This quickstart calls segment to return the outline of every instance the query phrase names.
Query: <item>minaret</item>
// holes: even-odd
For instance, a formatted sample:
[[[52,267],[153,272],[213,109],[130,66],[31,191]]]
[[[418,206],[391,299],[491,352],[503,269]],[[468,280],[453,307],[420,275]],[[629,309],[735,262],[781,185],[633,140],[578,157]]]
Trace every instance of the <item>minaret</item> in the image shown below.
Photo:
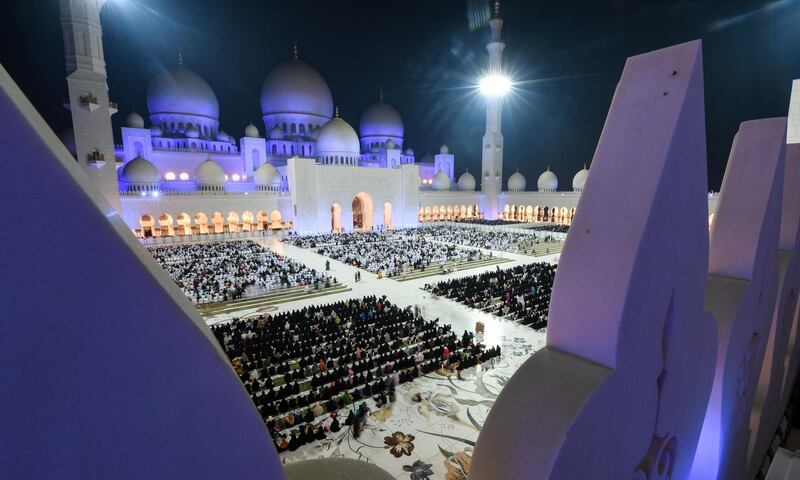
[[[77,159],[114,209],[120,212],[120,203],[112,129],[110,116],[117,111],[116,105],[109,102],[106,70],[102,45],[102,29],[100,23],[100,12],[106,0],[59,0],[62,28],[64,39],[69,102],[75,139]]]
[[[502,108],[502,96],[491,96],[487,98],[486,117],[486,130],[483,138],[482,155],[481,189],[484,199],[484,213],[486,219],[497,219],[500,210],[499,195],[502,191],[503,165],[503,138],[501,130]],[[501,39],[501,33],[503,21],[500,15],[500,0],[494,0],[493,16],[490,20],[491,40],[487,45],[489,56],[489,65],[488,74],[502,74],[502,55],[505,45]]]

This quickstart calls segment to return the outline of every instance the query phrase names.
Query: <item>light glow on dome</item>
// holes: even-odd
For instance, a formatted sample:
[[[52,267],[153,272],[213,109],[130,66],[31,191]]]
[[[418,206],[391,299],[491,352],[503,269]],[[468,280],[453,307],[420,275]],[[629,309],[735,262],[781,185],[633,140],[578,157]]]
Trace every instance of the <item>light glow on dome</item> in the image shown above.
[[[184,172],[179,175],[180,180],[181,180],[185,181],[189,179],[189,174],[185,172]]]
[[[503,97],[511,91],[513,85],[511,79],[504,75],[497,73],[485,75],[480,81],[479,88],[483,94],[488,97]]]
[[[239,174],[233,174],[232,176],[232,180],[235,181],[239,181],[241,177],[240,176]]]
[[[165,175],[165,179],[169,181],[172,181],[176,179],[176,176],[174,172],[167,172]]]

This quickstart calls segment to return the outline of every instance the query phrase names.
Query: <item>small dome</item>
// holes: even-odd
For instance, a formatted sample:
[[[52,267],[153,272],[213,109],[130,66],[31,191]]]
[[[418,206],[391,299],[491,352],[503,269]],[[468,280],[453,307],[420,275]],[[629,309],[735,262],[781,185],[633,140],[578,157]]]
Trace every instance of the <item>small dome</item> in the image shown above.
[[[185,131],[185,133],[186,137],[191,138],[199,138],[200,134],[200,133],[199,129],[195,126],[193,125]]]
[[[216,140],[222,142],[230,142],[231,140],[229,135],[225,132],[221,130],[217,133],[216,138]]]
[[[275,125],[272,129],[270,133],[272,139],[275,139],[280,138],[283,134],[282,129],[280,125]]]
[[[392,139],[388,139],[385,144],[385,148],[388,150],[392,150],[396,149],[396,145],[394,141]]]
[[[126,119],[126,126],[132,128],[144,128],[144,120],[137,112],[131,112]]]
[[[209,158],[200,164],[195,171],[195,182],[198,187],[221,187],[225,185],[225,175],[220,165]]]
[[[68,127],[59,133],[58,137],[73,157],[77,156],[76,142],[75,140],[74,131],[72,127]]]
[[[360,144],[358,136],[353,128],[345,121],[339,117],[335,117],[326,123],[318,132],[316,147],[319,156],[334,155],[342,155],[359,157],[360,153]]]
[[[458,180],[458,186],[461,191],[474,191],[476,186],[476,180],[474,176],[468,171],[467,171],[461,175]]]
[[[126,182],[138,185],[154,185],[160,183],[160,176],[155,166],[149,161],[139,156],[126,163],[122,170],[122,179]]]
[[[282,182],[281,176],[275,167],[269,163],[264,163],[254,172],[254,182],[256,186],[265,187],[278,187]]]
[[[572,183],[573,191],[578,192],[583,191],[585,184],[589,174],[589,170],[585,167],[574,175]]]
[[[449,190],[451,181],[448,175],[442,171],[437,172],[432,179],[432,185],[434,190]]]
[[[331,92],[327,84],[323,78],[315,69],[303,62],[295,59],[283,63],[270,72],[264,81],[261,92],[261,105],[263,115],[288,113],[313,115],[328,118],[332,117],[333,109],[333,102]]]
[[[361,118],[359,125],[359,130],[361,137],[394,137],[403,138],[404,132],[404,125],[401,117],[397,110],[388,103],[382,101],[367,108]]]
[[[507,187],[508,191],[513,192],[525,191],[527,185],[525,177],[517,171],[509,177],[507,183]]]
[[[547,192],[553,192],[557,190],[558,186],[558,180],[555,174],[549,170],[549,166],[546,171],[542,173],[538,179],[537,184],[538,191]]]
[[[155,125],[153,125],[150,130],[151,134],[151,136],[155,137],[159,137],[163,134],[162,130],[159,126]]]
[[[449,154],[449,147],[445,144],[441,146],[440,150],[440,154],[444,155]]]
[[[217,98],[212,88],[202,77],[182,66],[178,65],[159,74],[150,82],[147,93],[147,100],[148,110],[151,116],[157,114],[167,114],[190,115],[208,117],[215,120],[219,118],[219,106]]]
[[[259,131],[257,127],[251,122],[245,129],[245,136],[251,138],[258,138],[259,136]]]
[[[372,145],[370,148],[370,153],[376,154],[380,152],[380,147],[377,145]]]
[[[409,156],[413,156],[414,154],[414,150],[410,148],[407,148],[405,151],[405,155]]]

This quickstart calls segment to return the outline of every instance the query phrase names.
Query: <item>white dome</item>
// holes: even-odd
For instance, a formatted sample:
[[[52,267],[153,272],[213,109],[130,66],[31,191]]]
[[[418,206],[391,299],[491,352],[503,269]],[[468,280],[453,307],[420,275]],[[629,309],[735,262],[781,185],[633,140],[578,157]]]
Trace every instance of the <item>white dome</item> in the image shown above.
[[[542,173],[538,179],[537,184],[538,191],[549,192],[553,192],[557,190],[558,186],[558,180],[555,174],[549,170],[549,166],[546,171]]]
[[[468,171],[467,171],[461,175],[458,180],[458,186],[461,191],[474,191],[476,186],[476,180],[474,176]]]
[[[451,181],[448,175],[442,171],[437,172],[432,179],[432,185],[434,190],[449,190]]]
[[[245,128],[245,136],[247,137],[254,138],[258,138],[259,136],[259,131],[257,127],[251,123]]]
[[[333,113],[333,102],[331,92],[326,82],[317,71],[305,63],[295,59],[281,64],[269,73],[262,86],[261,95],[261,105],[263,115],[280,114],[304,114],[330,118]]]
[[[527,183],[525,178],[522,174],[517,171],[509,177],[507,183],[507,187],[508,191],[513,192],[525,191]]]
[[[147,93],[147,102],[150,115],[166,114],[189,115],[207,117],[215,120],[219,119],[219,106],[217,98],[212,88],[203,78],[182,66],[178,65],[159,74],[150,83]]]
[[[440,150],[440,154],[444,154],[443,155],[449,154],[449,147],[445,144],[441,146]]]
[[[396,149],[396,145],[394,141],[392,139],[388,139],[385,144],[385,148],[388,150],[392,150]]]
[[[132,128],[144,128],[144,120],[137,112],[131,112],[126,119],[126,126]]]
[[[191,138],[199,138],[200,134],[200,132],[198,128],[194,126],[188,128],[185,132],[186,137]]]
[[[230,142],[230,136],[225,132],[221,130],[217,133],[216,138],[216,140],[222,142]]]
[[[584,166],[585,168],[576,173],[573,179],[572,183],[573,191],[579,192],[583,191],[586,182],[589,174],[589,170]]]
[[[272,128],[271,133],[271,137],[272,139],[276,139],[280,138],[283,134],[282,129],[280,125],[276,125]]]
[[[360,145],[358,136],[353,128],[345,121],[339,117],[335,117],[326,123],[318,132],[316,147],[318,156],[339,155],[359,157],[360,153]]]
[[[401,117],[397,110],[389,104],[382,101],[367,108],[361,118],[359,126],[359,130],[361,137],[392,137],[403,138],[404,132],[404,125]]]
[[[414,154],[414,150],[411,148],[407,148],[405,151],[405,155],[409,156],[413,156]]]
[[[122,179],[126,182],[138,185],[154,185],[160,183],[160,176],[155,166],[149,161],[139,156],[126,163],[122,170]]]
[[[225,183],[225,175],[221,167],[215,162],[209,158],[200,164],[195,171],[195,182],[198,187],[222,187]]]
[[[278,187],[282,182],[281,176],[275,167],[269,163],[264,163],[254,172],[254,182],[256,186],[267,187]]]
[[[161,128],[157,125],[153,125],[150,130],[151,134],[151,136],[156,137],[160,137],[163,133]]]

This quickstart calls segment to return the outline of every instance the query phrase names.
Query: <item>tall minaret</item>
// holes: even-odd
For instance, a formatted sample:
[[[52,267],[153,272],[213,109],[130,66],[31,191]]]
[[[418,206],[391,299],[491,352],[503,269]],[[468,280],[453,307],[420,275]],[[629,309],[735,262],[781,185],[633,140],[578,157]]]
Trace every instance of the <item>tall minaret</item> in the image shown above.
[[[110,116],[117,111],[116,106],[109,101],[106,71],[102,43],[102,29],[100,23],[100,12],[106,0],[59,0],[62,28],[64,39],[69,102],[75,139],[77,159],[114,209],[120,212],[120,201],[112,129]]]
[[[486,118],[486,130],[483,138],[482,157],[482,172],[481,189],[484,199],[483,209],[486,219],[497,219],[500,210],[499,195],[502,191],[503,138],[501,130],[502,108],[503,100],[501,96],[487,97]],[[489,65],[488,74],[502,74],[502,55],[505,45],[501,39],[501,33],[503,21],[500,15],[500,0],[494,0],[493,16],[490,21],[491,35],[491,41],[487,45],[489,56]]]

